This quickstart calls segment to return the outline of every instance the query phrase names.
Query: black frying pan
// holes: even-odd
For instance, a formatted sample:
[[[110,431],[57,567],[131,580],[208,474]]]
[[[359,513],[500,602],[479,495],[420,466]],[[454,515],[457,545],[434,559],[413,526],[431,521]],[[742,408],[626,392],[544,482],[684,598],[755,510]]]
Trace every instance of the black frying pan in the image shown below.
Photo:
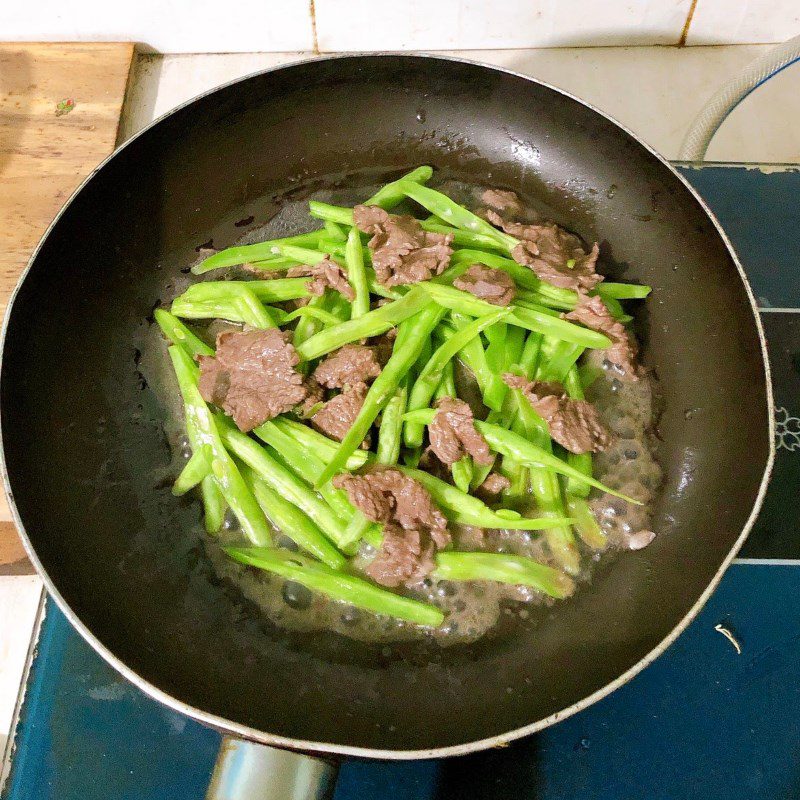
[[[319,59],[255,75],[203,96],[157,122],[114,154],[68,203],[42,242],[14,298],[5,328],[0,406],[7,485],[16,519],[49,589],[84,636],[118,669],[159,700],[221,729],[262,742],[310,750],[400,758],[464,753],[537,730],[605,695],[656,657],[696,614],[751,528],[771,464],[770,394],[762,335],[748,287],[726,239],[702,202],[663,160],[599,112],[558,91],[512,73],[451,59],[390,55]],[[647,364],[658,372],[664,397],[660,458],[666,477],[653,523],[659,537],[648,549],[604,561],[590,586],[525,625],[504,629],[474,645],[441,650],[419,645],[369,646],[327,635],[300,636],[277,631],[210,569],[200,541],[187,534],[200,518],[197,501],[176,499],[153,477],[171,458],[162,428],[163,411],[137,366],[146,318],[202,242],[226,247],[243,233],[234,223],[251,215],[263,223],[286,196],[328,185],[359,188],[427,162],[445,176],[516,189],[547,204],[556,221],[601,244],[602,259],[612,277],[652,284],[655,291],[635,321]]]

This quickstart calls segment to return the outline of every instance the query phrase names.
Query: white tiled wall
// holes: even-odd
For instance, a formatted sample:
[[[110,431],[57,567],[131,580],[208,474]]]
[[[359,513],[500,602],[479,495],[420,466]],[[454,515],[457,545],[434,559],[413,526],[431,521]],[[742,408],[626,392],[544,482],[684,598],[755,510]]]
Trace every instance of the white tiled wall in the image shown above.
[[[687,33],[686,44],[762,43],[782,41],[800,33],[800,0],[695,0],[605,0],[345,0],[68,0],[39,0],[34,4],[17,0],[0,0],[0,40],[132,40],[167,53],[320,51],[501,49],[579,46],[678,44]]]
[[[674,44],[679,40],[692,0],[529,0],[511,0],[489,3],[482,0],[334,0],[315,0],[315,10],[318,44],[320,51],[492,49],[639,44]]]
[[[699,0],[692,19],[686,43],[692,45],[783,41],[800,34],[800,0],[779,0],[740,2],[736,0]]]

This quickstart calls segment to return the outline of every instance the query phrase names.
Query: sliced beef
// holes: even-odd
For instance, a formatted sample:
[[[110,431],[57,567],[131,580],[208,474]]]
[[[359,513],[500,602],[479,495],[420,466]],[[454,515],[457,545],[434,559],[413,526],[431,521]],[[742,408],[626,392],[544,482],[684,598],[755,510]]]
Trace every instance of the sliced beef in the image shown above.
[[[436,457],[445,464],[451,465],[466,455],[472,456],[477,463],[487,465],[494,461],[484,437],[475,429],[473,414],[469,405],[462,400],[443,396],[438,402],[438,409],[433,421],[428,428],[431,448]]]
[[[432,571],[435,565],[433,560],[434,548],[430,541],[423,546],[421,531],[414,529],[405,529],[396,524],[386,523],[383,529],[383,539],[380,549],[365,571],[378,584],[389,587],[394,587],[419,581]]]
[[[383,523],[393,521],[403,528],[429,531],[438,548],[444,547],[450,542],[446,518],[436,506],[427,490],[417,481],[395,468],[374,468],[362,475],[340,474],[333,479],[333,485],[346,491],[351,503],[360,509],[370,521]]]
[[[511,484],[508,478],[496,472],[491,472],[479,487],[479,492],[491,496],[499,495],[503,491],[509,488]]]
[[[290,333],[271,328],[264,330],[253,330],[242,332],[222,332],[216,338],[216,357],[199,356],[200,374],[199,388],[204,399],[220,407],[231,416],[241,431],[247,432],[268,420],[291,409],[306,398],[308,392],[301,374],[294,369],[300,359],[293,346],[289,343]]]
[[[516,293],[515,283],[510,275],[503,270],[493,268],[480,264],[474,264],[464,273],[454,280],[454,286],[492,304],[500,306],[508,306],[513,300]]]
[[[499,212],[510,218],[515,218],[526,212],[518,195],[514,191],[489,188],[484,191],[481,196],[481,200],[488,210],[493,211],[497,214]]]
[[[513,223],[501,226],[508,233],[522,240],[513,250],[511,255],[518,263],[529,266],[540,279],[558,287],[572,289],[578,291],[587,291],[595,287],[604,278],[595,271],[600,250],[596,242],[587,255],[579,238],[552,223],[540,225],[525,225]]]
[[[390,587],[420,579],[432,569],[434,552],[447,546],[451,540],[445,517],[436,506],[427,490],[418,482],[394,468],[375,468],[361,475],[340,474],[333,479],[333,485],[346,491],[349,499],[369,520],[384,524],[384,538],[381,548],[366,572],[377,582]]]
[[[368,390],[367,384],[357,383],[346,387],[344,391],[326,402],[322,408],[311,417],[310,422],[315,429],[338,441],[342,441],[359,414]],[[366,438],[361,446],[367,448],[369,443]]]
[[[380,207],[359,205],[354,208],[354,223],[359,230],[372,235],[368,245],[372,252],[372,262],[379,282],[388,287],[416,283],[440,274],[448,267],[452,252],[452,235],[424,231],[417,220],[410,216],[400,215],[391,215]]]
[[[315,379],[324,387],[332,389],[359,383],[366,383],[380,374],[381,370],[374,348],[357,344],[349,344],[330,354],[319,364],[314,373]]]
[[[639,380],[639,369],[636,363],[637,346],[633,338],[629,336],[623,324],[613,318],[600,297],[589,297],[585,295],[580,295],[576,309],[564,315],[567,320],[578,323],[608,336],[612,344],[606,351],[606,358],[616,366],[621,376],[633,381]]]
[[[597,452],[607,448],[611,441],[610,435],[601,421],[598,412],[592,404],[584,400],[578,400],[568,397],[559,383],[541,382],[530,382],[519,376],[506,374],[503,379],[512,388],[520,389],[528,399],[536,412],[547,422],[551,437],[569,451],[575,453]]]
[[[557,287],[585,291],[592,289],[604,278],[595,271],[600,248],[595,244],[587,255],[579,238],[553,223],[533,224],[517,221],[493,209],[488,209],[483,214],[491,223],[505,232],[521,240],[512,252],[513,259],[521,264],[529,266],[539,278]],[[521,212],[515,211],[515,216]]]
[[[287,277],[297,277],[310,276],[313,280],[309,282],[308,291],[316,295],[322,295],[327,288],[337,291],[350,301],[355,300],[355,293],[347,278],[346,274],[342,267],[328,256],[314,266],[300,265],[290,268],[287,272]]]

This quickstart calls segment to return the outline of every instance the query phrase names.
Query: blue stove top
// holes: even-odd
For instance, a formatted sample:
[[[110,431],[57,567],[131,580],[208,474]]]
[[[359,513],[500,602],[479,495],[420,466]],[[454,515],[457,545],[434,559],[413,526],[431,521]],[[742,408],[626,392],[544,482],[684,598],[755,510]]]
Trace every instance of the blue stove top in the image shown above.
[[[680,167],[717,214],[737,248],[759,302],[771,352],[778,419],[778,454],[774,475],[760,519],[740,555],[699,617],[660,659],[606,699],[542,733],[500,749],[458,759],[393,763],[347,760],[336,785],[335,800],[383,798],[424,800],[536,798],[542,800],[679,800],[684,798],[770,800],[800,797],[800,506],[796,501],[800,475],[800,270],[792,240],[800,226],[800,168],[707,165]],[[3,800],[154,800],[203,798],[219,745],[220,735],[154,702],[115,673],[87,646],[52,603],[48,604],[17,730],[11,771]],[[720,630],[730,631],[742,653]]]

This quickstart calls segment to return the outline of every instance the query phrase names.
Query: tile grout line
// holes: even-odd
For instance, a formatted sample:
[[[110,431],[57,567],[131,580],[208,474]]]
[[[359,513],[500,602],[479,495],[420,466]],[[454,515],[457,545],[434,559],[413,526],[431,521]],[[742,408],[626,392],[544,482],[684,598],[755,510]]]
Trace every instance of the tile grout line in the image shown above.
[[[696,9],[698,0],[691,0],[691,4],[687,14],[678,44],[678,47],[685,47],[691,25]]]
[[[318,38],[316,14],[315,4],[315,0],[309,0],[309,9],[312,33],[312,52],[315,54],[320,54]]]

